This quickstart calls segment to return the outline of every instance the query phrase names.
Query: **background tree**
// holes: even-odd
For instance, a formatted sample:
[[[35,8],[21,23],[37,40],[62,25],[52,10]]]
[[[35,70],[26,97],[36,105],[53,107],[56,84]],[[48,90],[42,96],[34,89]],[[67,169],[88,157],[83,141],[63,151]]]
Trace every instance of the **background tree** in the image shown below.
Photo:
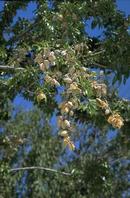
[[[1,101],[0,99],[1,128],[2,132],[1,141],[2,146],[1,153],[1,172],[4,186],[1,184],[3,197],[14,196],[18,197],[20,195],[27,197],[51,197],[55,195],[57,197],[96,197],[120,197],[123,191],[127,190],[128,184],[128,170],[127,166],[129,154],[128,150],[129,128],[129,101],[125,101],[121,99],[110,84],[107,74],[112,72],[116,73],[113,83],[117,80],[121,81],[124,75],[124,81],[129,77],[129,41],[130,37],[128,32],[129,18],[119,11],[117,11],[115,1],[107,0],[101,1],[36,1],[37,5],[35,12],[36,14],[32,21],[20,18],[14,23],[12,23],[14,15],[16,15],[17,9],[25,7],[29,1],[13,3],[5,1],[4,7],[0,14],[0,19],[2,24],[1,29],[0,71],[1,71],[0,79]],[[9,104],[14,99],[17,94],[21,94],[26,99],[31,101],[39,109],[28,113],[23,113],[17,112],[14,118]],[[12,176],[10,172],[14,166],[45,166],[49,168],[56,167],[63,169],[72,174],[64,177],[59,174],[54,174],[44,171],[39,174],[37,170],[17,173]],[[86,21],[91,18],[92,20],[92,28],[98,26],[104,29],[103,38],[95,38],[88,36],[85,26]],[[55,134],[49,134],[50,127],[47,121],[53,117],[58,124]],[[112,130],[116,138],[111,143],[108,136],[109,130]],[[69,154],[70,150],[60,151],[62,142],[70,148],[73,152]],[[9,39],[5,38],[5,33],[9,33]],[[96,67],[105,71],[95,70]],[[43,122],[45,126],[43,134]]]

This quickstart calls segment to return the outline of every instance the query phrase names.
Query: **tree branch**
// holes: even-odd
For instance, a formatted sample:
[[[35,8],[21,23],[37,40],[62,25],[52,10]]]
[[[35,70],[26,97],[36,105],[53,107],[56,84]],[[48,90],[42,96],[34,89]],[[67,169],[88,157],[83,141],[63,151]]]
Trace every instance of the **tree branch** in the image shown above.
[[[28,26],[25,31],[24,31],[20,34],[15,37],[14,37],[10,40],[9,41],[10,44],[16,42],[23,37],[30,31],[32,31],[35,27],[36,29],[36,27],[39,23],[40,22],[41,22],[40,18],[37,18],[36,21],[35,21]]]
[[[53,169],[42,167],[33,166],[31,167],[26,167],[14,168],[9,171],[11,172],[25,170],[37,170],[35,169],[39,170],[52,171],[50,172],[58,173],[63,175],[70,176],[73,174],[71,173],[62,172],[54,169]]]
[[[92,54],[90,55],[93,56],[98,55],[104,53],[105,51],[106,50],[102,50],[100,51],[96,51]]]
[[[21,67],[17,67],[6,65],[0,65],[0,70],[5,71],[10,70],[14,71],[15,70],[23,70],[25,69]]]
[[[110,68],[107,68],[107,66],[101,64],[96,62],[95,62],[90,65],[95,66],[96,66],[100,68],[108,69]]]

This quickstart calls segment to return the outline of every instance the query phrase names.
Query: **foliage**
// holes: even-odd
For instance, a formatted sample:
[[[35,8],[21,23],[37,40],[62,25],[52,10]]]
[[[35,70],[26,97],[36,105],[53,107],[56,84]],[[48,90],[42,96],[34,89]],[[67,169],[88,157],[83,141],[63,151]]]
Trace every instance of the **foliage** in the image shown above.
[[[8,1],[4,3],[4,7],[0,15],[0,20],[2,24],[0,33],[1,37],[0,58],[0,92],[1,90],[0,103],[1,129],[3,129],[1,140],[2,149],[0,154],[2,161],[0,171],[3,179],[2,196],[6,197],[13,196],[17,196],[21,193],[27,197],[51,197],[55,194],[56,197],[65,197],[67,193],[69,197],[113,197],[118,192],[120,197],[123,189],[120,185],[119,177],[126,171],[122,168],[122,174],[119,173],[120,167],[120,162],[117,166],[117,169],[113,170],[114,165],[110,162],[116,158],[120,161],[126,151],[126,161],[129,154],[127,150],[128,142],[124,142],[129,138],[128,130],[130,122],[129,119],[130,110],[129,101],[125,101],[120,99],[107,80],[108,68],[111,72],[115,72],[114,83],[118,80],[121,81],[124,75],[124,82],[129,76],[129,66],[130,36],[128,30],[130,22],[129,18],[116,9],[115,1],[110,0],[88,1],[62,1],[54,0],[51,6],[49,1],[35,1],[37,5],[35,12],[35,16],[32,21],[20,18],[16,22],[12,23],[18,9],[26,7],[29,1],[13,3]],[[59,158],[64,156],[63,146],[61,146],[62,141],[71,151],[67,150],[65,163],[68,165],[59,168],[74,170],[74,175],[68,179],[62,176],[44,172],[39,174],[37,170],[30,172],[19,173],[11,177],[9,171],[14,166],[43,166],[52,167],[60,162]],[[18,112],[14,117],[9,105],[15,98],[18,94],[32,102],[38,109],[29,113],[22,113]],[[91,28],[100,27],[104,29],[103,38],[96,38],[88,36],[87,31],[85,27],[89,19],[92,19]],[[105,138],[110,129],[120,131],[116,141],[105,147],[105,153],[101,152],[100,147],[104,148]],[[48,121],[54,115],[58,125],[56,131],[56,135],[52,134]],[[109,153],[109,147],[116,150],[116,146],[119,148],[116,157]],[[85,140],[89,134],[89,125],[91,130],[95,130],[94,131],[86,144]],[[82,126],[87,126],[87,132],[81,130]],[[117,171],[117,184],[113,183],[114,179]],[[122,179],[124,185],[127,189],[127,183]],[[69,152],[74,153],[69,157]],[[5,38],[8,32],[9,38]],[[25,180],[25,188],[22,187]],[[99,68],[99,72],[95,69]],[[68,161],[72,158],[72,162]]]
[[[117,190],[120,197],[121,190],[127,190],[127,183],[125,179],[120,180],[121,172],[126,178],[127,174],[127,170],[122,163],[122,153],[123,149],[120,151],[119,147],[124,145],[119,143],[117,148],[117,140],[110,143],[105,140],[105,134],[100,136],[101,144],[100,142],[96,143],[99,138],[95,135],[99,133],[96,128],[91,127],[92,132],[88,138],[88,133],[84,133],[79,136],[81,144],[80,149],[75,152],[68,155],[68,151],[62,150],[62,146],[56,135],[52,136],[53,129],[48,124],[43,113],[37,109],[27,112],[17,110],[14,117],[7,123],[2,123],[4,128],[1,138],[1,153],[2,157],[0,169],[1,171],[1,196],[6,197],[10,196],[15,197],[21,196],[26,197],[51,197],[54,195],[57,197],[79,197],[98,197],[102,196],[107,197],[117,195]],[[11,168],[18,167],[42,166],[40,167],[56,167],[63,171],[71,173],[72,171],[72,176],[64,176],[59,173],[53,173],[40,170],[28,170],[17,172],[10,172]],[[117,187],[122,183],[123,187],[120,191]],[[97,151],[93,152],[96,146]],[[111,153],[113,147],[115,151]],[[85,128],[89,131],[89,127]],[[73,161],[69,161],[72,157]],[[119,134],[118,139],[121,138]],[[84,136],[82,141],[82,135]],[[122,169],[120,174],[120,169]]]

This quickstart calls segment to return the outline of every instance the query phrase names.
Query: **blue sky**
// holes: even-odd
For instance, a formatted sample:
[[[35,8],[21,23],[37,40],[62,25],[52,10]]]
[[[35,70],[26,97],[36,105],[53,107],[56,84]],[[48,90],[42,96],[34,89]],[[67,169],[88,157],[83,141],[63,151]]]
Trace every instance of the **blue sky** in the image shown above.
[[[130,15],[130,0],[117,0],[117,5],[118,9],[124,12],[125,12],[125,13],[127,16]]]

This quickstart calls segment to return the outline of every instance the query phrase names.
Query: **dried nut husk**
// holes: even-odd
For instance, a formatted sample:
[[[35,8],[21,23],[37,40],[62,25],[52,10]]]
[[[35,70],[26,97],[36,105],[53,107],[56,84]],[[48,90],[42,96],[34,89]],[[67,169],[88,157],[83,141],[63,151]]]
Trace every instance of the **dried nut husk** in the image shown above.
[[[77,109],[79,107],[79,103],[77,99],[75,98],[73,99],[71,99],[71,100],[73,104],[73,109]]]
[[[71,110],[69,113],[70,116],[73,116],[74,114],[75,113]]]
[[[59,108],[66,108],[64,107],[72,108],[73,107],[73,103],[70,101],[66,102],[61,102],[63,103],[59,104]]]
[[[60,55],[61,51],[62,50],[55,50],[55,54],[58,55]]]
[[[48,75],[45,76],[45,81],[52,84],[52,85],[59,86],[60,86],[60,84],[57,80],[53,78]]]
[[[63,19],[63,15],[62,14],[58,14],[58,18],[61,22]]]
[[[45,80],[48,84],[49,83],[52,81],[52,78],[48,75],[45,76]]]
[[[72,83],[72,79],[68,77],[63,78],[63,81],[66,83],[71,84]]]
[[[54,62],[51,62],[51,66],[55,66],[56,64],[55,60]]]
[[[110,115],[108,119],[108,122],[111,124],[113,124],[111,125],[115,128],[119,128],[119,129],[124,125],[124,121],[122,117],[117,113]]]
[[[107,109],[109,106],[107,101],[104,101],[99,98],[96,98],[97,103],[99,106],[100,107],[103,109]]]
[[[50,56],[55,56],[55,55],[54,51],[51,51],[49,55]]]
[[[61,55],[64,56],[68,55],[67,54],[67,52],[68,51],[65,50],[61,51]]]
[[[66,115],[69,111],[69,108],[67,107],[65,107],[61,109],[61,113],[63,114],[66,113]]]
[[[96,93],[96,95],[102,96],[106,96],[107,92],[107,88],[106,84],[101,83],[103,84],[99,84],[95,81],[93,81],[92,84],[92,89],[93,87]]]
[[[67,102],[63,102],[61,103],[60,103],[58,107],[60,108],[64,108],[66,103]]]
[[[109,115],[110,114],[110,110],[108,109],[105,110],[105,115]]]
[[[78,87],[77,83],[75,82],[73,82],[70,86],[70,88],[74,89]]]
[[[64,144],[68,146],[70,150],[75,150],[75,145],[73,143],[70,139],[70,137],[66,137],[65,139],[64,137]]]
[[[77,84],[78,83],[72,82],[74,83],[70,84],[70,86],[68,90],[66,91],[69,93],[80,93],[81,91]]]
[[[48,58],[48,57],[50,53],[50,49],[45,47],[44,49],[44,53],[43,58]]]
[[[48,59],[51,63],[55,63],[53,62],[57,59],[56,58],[53,51],[51,52],[50,53]]]
[[[47,100],[46,95],[42,92],[40,92],[37,96],[37,101],[40,102],[41,100],[45,100],[46,101]]]
[[[84,72],[88,71],[87,70],[86,67],[81,67],[80,70]]]
[[[51,81],[52,85],[59,86],[60,86],[60,84],[56,79],[52,79]]]
[[[74,66],[70,68],[69,71],[70,74],[74,74],[76,71],[75,67]]]
[[[56,77],[58,78],[62,78],[62,72],[58,71],[56,72],[55,73]]]
[[[37,54],[37,55],[34,61],[38,63],[39,64],[43,62],[43,58],[41,53]]]
[[[62,125],[63,128],[70,128],[70,122],[68,120],[64,120],[63,124]]]
[[[92,52],[93,51],[88,51],[88,55],[89,53],[91,56]]]
[[[107,94],[107,86],[104,84],[100,84],[99,88],[102,96],[106,96]]]
[[[48,68],[49,70],[49,61],[48,60],[44,60],[44,62],[43,62],[47,70]]]
[[[60,136],[64,137],[68,137],[68,131],[66,130],[64,130],[59,133],[60,135]]]
[[[62,115],[61,117],[60,115],[57,120],[58,127],[62,127],[63,119]]]
[[[46,65],[45,67],[44,63],[40,63],[40,69],[41,71],[45,71],[46,69]]]
[[[75,44],[75,49],[76,51],[80,51],[80,45],[78,43],[76,46]]]
[[[65,107],[64,111],[66,112],[64,113],[69,113],[69,108],[67,107]]]
[[[73,103],[70,101],[68,101],[67,104],[68,107],[71,108],[73,107]]]

